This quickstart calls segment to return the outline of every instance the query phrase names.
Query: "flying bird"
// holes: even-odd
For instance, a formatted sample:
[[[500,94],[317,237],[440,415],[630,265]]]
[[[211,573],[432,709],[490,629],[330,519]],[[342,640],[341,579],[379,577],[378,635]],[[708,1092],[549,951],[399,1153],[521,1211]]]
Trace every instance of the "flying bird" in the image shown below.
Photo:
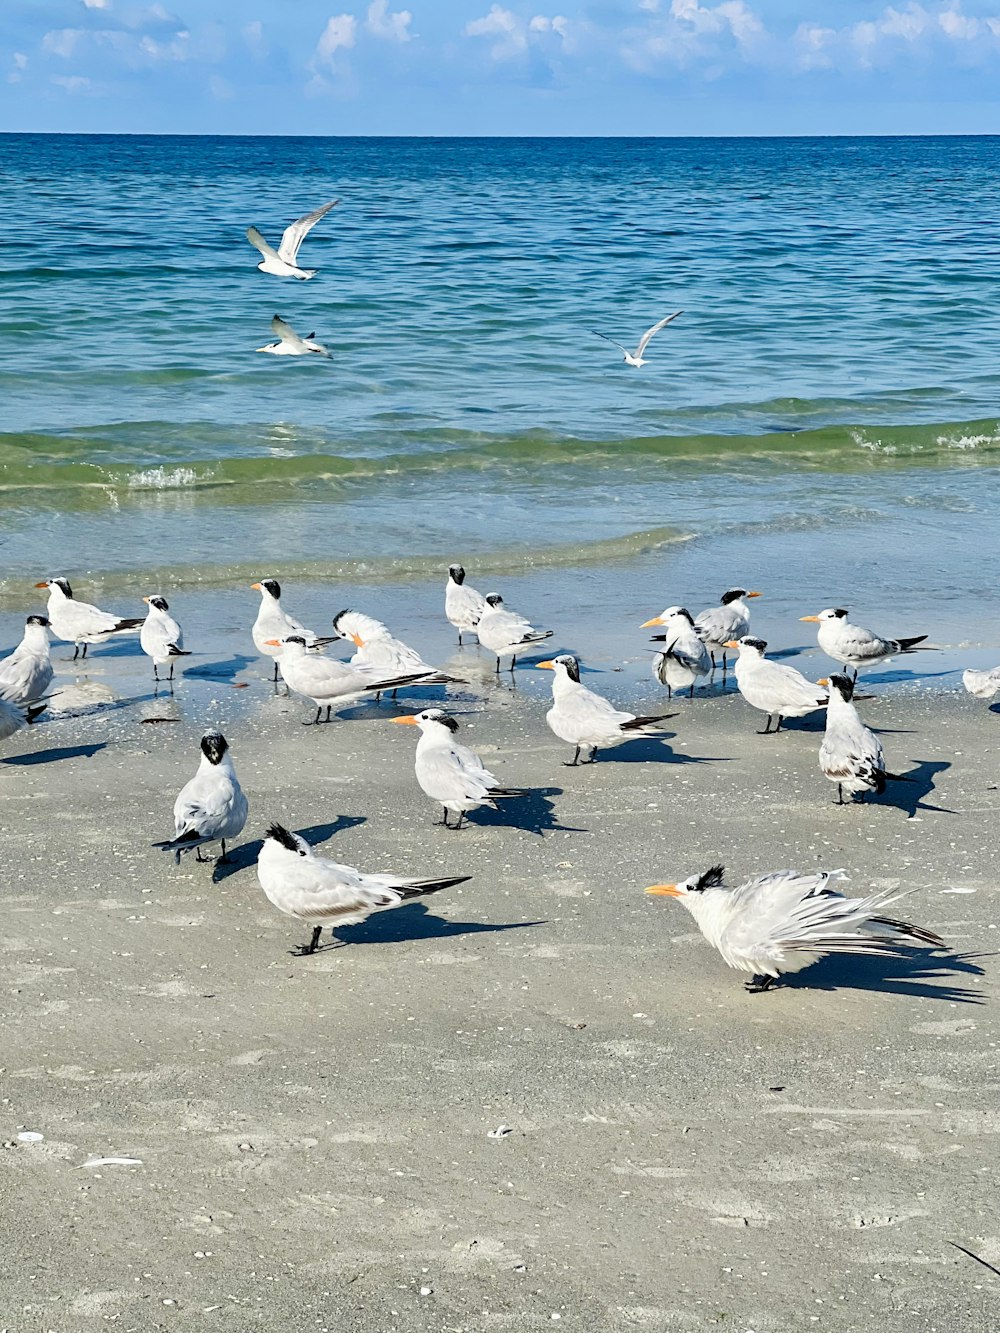
[[[910,779],[886,771],[883,748],[880,739],[861,721],[853,702],[854,684],[846,674],[834,674],[828,679],[819,680],[818,685],[829,687],[825,734],[819,753],[820,768],[826,777],[837,784],[839,805],[847,804],[843,798],[844,791],[863,802],[865,793],[872,791],[878,794],[884,792],[887,780],[906,781]]]
[[[175,659],[192,653],[183,649],[183,635],[179,624],[169,613],[169,605],[160,594],[142,598],[149,608],[140,630],[140,644],[143,650],[152,660],[154,667],[154,681],[159,681],[158,670],[160,666],[169,666],[168,680],[173,682]]]
[[[553,706],[546,714],[547,724],[557,737],[575,746],[574,760],[566,762],[566,766],[579,766],[582,749],[590,748],[589,764],[594,762],[599,749],[615,747],[640,735],[650,735],[650,728],[675,715],[637,716],[629,712],[618,710],[607,700],[581,683],[578,659],[572,655],[565,654],[538,664],[539,669],[553,670],[552,688]]]
[[[439,823],[456,831],[462,827],[465,814],[480,805],[497,811],[497,800],[525,796],[524,790],[504,787],[498,778],[486,769],[478,754],[454,739],[460,724],[441,709],[429,709],[415,715],[392,719],[394,723],[419,726],[421,733],[416,749],[415,770],[418,783],[424,793],[443,808],[443,816]],[[449,812],[457,816],[455,826],[449,825]]]
[[[622,351],[625,363],[638,369],[646,363],[643,356],[650,341],[654,335],[684,312],[679,310],[662,319],[644,332],[635,351],[631,352],[624,346],[599,331],[593,330],[596,335],[610,342]]]
[[[767,990],[780,975],[798,972],[826,955],[837,953],[902,957],[922,946],[945,948],[944,940],[929,930],[883,915],[883,909],[904,895],[892,889],[877,891],[866,898],[850,899],[829,884],[846,877],[841,870],[804,874],[785,869],[748,881],[732,891],[723,887],[724,867],[717,865],[680,883],[651,886],[646,893],[675,897],[689,910],[704,937],[720,954],[729,967],[752,975],[747,987],[753,994]]]
[[[665,645],[653,660],[652,671],[654,678],[667,687],[669,700],[674,690],[688,688],[690,697],[694,698],[694,689],[699,678],[710,675],[713,668],[710,653],[689,612],[683,607],[676,606],[667,609],[660,615],[646,622],[640,627],[664,626],[666,633],[653,637],[653,642],[659,642]]]
[[[315,341],[315,333],[310,333],[304,338],[299,336],[281,316],[276,314],[271,321],[271,328],[278,340],[254,349],[260,353],[267,353],[279,356],[301,356],[314,353],[330,359],[331,354],[325,346]]]
[[[765,729],[757,734],[778,734],[784,719],[802,717],[826,705],[828,691],[819,685],[815,685],[794,668],[768,660],[764,656],[767,646],[766,641],[747,635],[729,642],[724,647],[740,650],[734,671],[738,688],[744,699],[754,707],[768,715]],[[771,733],[771,722],[776,716],[778,722]]]
[[[296,951],[302,955],[313,954],[318,947],[324,926],[338,927],[361,922],[374,913],[392,908],[406,901],[466,882],[471,876],[461,876],[414,880],[387,874],[367,874],[317,855],[306,839],[274,822],[267,830],[257,864],[258,879],[267,898],[280,911],[312,927],[311,940]]]
[[[93,605],[76,600],[69,582],[62,576],[36,583],[36,588],[47,588],[49,593],[47,609],[50,630],[58,639],[75,644],[73,662],[79,657],[86,658],[89,645],[104,642],[113,634],[133,632],[141,627],[143,618],[121,618],[101,610]]]
[[[449,569],[449,576],[446,584],[445,603],[445,613],[448,620],[458,631],[458,642],[461,647],[463,632],[470,633],[475,632],[483,612],[486,608],[486,600],[483,595],[466,583],[466,570],[460,565],[451,565]]]
[[[49,621],[45,616],[31,615],[27,619],[23,636],[16,648],[0,662],[0,698],[16,705],[29,705],[40,701],[51,683],[54,674],[50,654]]]
[[[826,655],[847,666],[853,667],[855,680],[859,669],[876,666],[896,656],[916,651],[928,635],[892,639],[880,636],[863,627],[851,624],[848,619],[848,611],[843,608],[828,608],[818,614],[800,617],[801,621],[815,623],[819,625],[817,636],[819,646]]]
[[[716,670],[716,654],[721,652],[723,675],[727,670],[727,659],[726,648],[730,640],[739,639],[749,633],[751,611],[744,600],[757,598],[763,595],[758,591],[749,591],[739,588],[731,588],[722,595],[719,606],[707,608],[695,616],[695,627],[704,640],[710,652],[712,670]]]
[[[228,743],[218,731],[212,730],[204,733],[200,743],[202,757],[196,775],[181,789],[174,806],[175,837],[170,840],[154,843],[155,848],[173,852],[178,865],[182,854],[195,850],[197,861],[204,861],[200,848],[217,841],[221,842],[221,862],[226,861],[226,841],[237,837],[245,826],[248,814],[248,804],[237,777],[229,753]]]
[[[319,270],[299,268],[297,261],[299,249],[305,236],[340,200],[334,200],[297,219],[286,228],[277,251],[270,245],[254,225],[246,231],[247,240],[262,254],[262,260],[257,266],[259,271],[281,277],[291,277],[304,280],[314,277]]]
[[[510,672],[514,672],[518,654],[533,645],[552,637],[554,630],[537,630],[525,619],[517,613],[508,611],[504,608],[503,599],[499,594],[490,594],[485,597],[486,606],[481,615],[476,630],[480,643],[495,655],[497,660],[496,673],[500,673],[501,657],[511,656]]]

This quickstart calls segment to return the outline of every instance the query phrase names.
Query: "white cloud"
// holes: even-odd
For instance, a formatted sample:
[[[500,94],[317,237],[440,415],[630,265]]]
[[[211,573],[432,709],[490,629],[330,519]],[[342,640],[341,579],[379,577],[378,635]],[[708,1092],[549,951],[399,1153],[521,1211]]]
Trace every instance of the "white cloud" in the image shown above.
[[[41,45],[43,52],[66,58],[71,57],[80,41],[85,35],[83,30],[66,28],[59,30],[52,30],[44,34]]]
[[[23,70],[28,66],[29,61],[27,55],[21,52],[14,52],[12,58],[16,69]]]
[[[960,13],[958,8],[943,10],[937,17],[939,25],[946,35],[957,40],[972,40],[980,34],[980,24],[977,19],[968,17]]]
[[[330,63],[338,50],[354,48],[356,40],[357,21],[354,16],[347,13],[330,18],[317,44],[316,55],[320,60]]]
[[[247,44],[253,47],[259,47],[263,41],[263,23],[259,20],[255,20],[245,25],[242,29],[242,35]]]
[[[496,38],[490,52],[494,60],[511,59],[525,52],[533,42],[555,33],[565,45],[569,37],[570,24],[566,17],[559,15],[554,16],[536,15],[526,21],[498,4],[493,4],[488,14],[467,24],[464,30],[466,36]]]
[[[83,0],[85,7],[89,9],[93,9],[102,10],[110,8],[110,0]]]
[[[378,37],[404,43],[412,39],[413,34],[409,30],[413,15],[407,9],[389,13],[389,0],[373,0],[367,11],[366,26],[369,32]]]
[[[90,78],[75,76],[53,76],[52,83],[63,88],[68,92],[72,94],[87,92],[93,88]]]

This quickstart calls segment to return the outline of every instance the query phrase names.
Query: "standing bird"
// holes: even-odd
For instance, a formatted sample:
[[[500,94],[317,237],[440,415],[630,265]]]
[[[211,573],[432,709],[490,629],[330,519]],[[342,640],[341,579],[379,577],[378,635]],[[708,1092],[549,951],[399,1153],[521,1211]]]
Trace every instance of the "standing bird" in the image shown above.
[[[325,346],[315,341],[315,333],[310,333],[304,338],[300,337],[282,317],[276,314],[271,320],[271,328],[278,340],[254,349],[259,353],[267,353],[279,356],[301,356],[315,353],[329,359],[332,355]]]
[[[286,228],[277,251],[270,245],[254,225],[246,231],[247,240],[262,254],[262,260],[257,266],[259,271],[281,277],[291,277],[304,280],[313,278],[319,270],[299,268],[297,261],[298,251],[305,236],[340,200],[334,200],[297,219]]]
[[[489,594],[486,598],[486,607],[481,616],[476,631],[481,644],[495,654],[497,660],[496,673],[500,673],[501,657],[512,655],[510,673],[514,672],[518,653],[534,644],[552,637],[554,630],[538,631],[519,614],[505,610],[502,597],[498,594]]]
[[[178,623],[169,613],[168,603],[162,596],[154,595],[142,598],[148,607],[147,615],[140,630],[140,644],[144,652],[152,659],[154,667],[154,681],[159,681],[158,670],[160,666],[169,666],[168,680],[172,682],[174,677],[174,658],[192,654],[183,649],[183,635]]]
[[[29,705],[42,699],[52,680],[54,674],[50,654],[49,621],[45,616],[31,615],[27,619],[23,637],[15,649],[0,662],[0,698],[17,705]]]
[[[801,875],[795,870],[783,870],[750,880],[732,891],[723,887],[724,867],[719,864],[678,884],[655,885],[645,890],[649,894],[676,897],[688,909],[706,940],[718,950],[729,967],[752,974],[747,989],[756,994],[767,990],[780,974],[797,972],[830,953],[841,953],[903,957],[909,950],[925,946],[945,948],[944,942],[931,931],[882,915],[882,909],[904,895],[892,889],[879,891],[866,898],[850,899],[829,884],[831,880],[847,878],[841,870]]]
[[[618,710],[606,699],[581,684],[578,659],[572,655],[566,654],[538,664],[539,669],[553,670],[552,688],[553,706],[546,714],[547,724],[557,737],[575,746],[574,760],[564,766],[579,766],[582,748],[590,748],[589,764],[594,762],[599,748],[613,748],[637,736],[650,734],[647,729],[675,715],[641,716]]]
[[[963,672],[963,684],[967,692],[980,699],[991,700],[1000,690],[1000,666],[987,671],[969,669]]]
[[[906,781],[910,779],[886,771],[882,744],[877,736],[863,724],[853,703],[854,683],[844,674],[834,674],[828,679],[819,680],[818,685],[829,687],[829,698],[824,739],[819,752],[820,767],[826,777],[837,784],[838,794],[837,804],[844,805],[843,791],[859,796],[862,801],[866,792],[884,793],[887,780]]]
[[[267,830],[257,863],[258,879],[267,898],[280,911],[313,927],[310,942],[294,951],[302,955],[313,954],[318,947],[324,926],[339,927],[361,922],[374,913],[397,906],[402,902],[466,882],[470,876],[418,880],[406,879],[387,874],[366,874],[317,855],[304,838],[274,822]]]
[[[709,651],[697,630],[693,619],[685,608],[676,606],[667,609],[659,616],[645,622],[641,627],[664,626],[667,632],[653,637],[653,641],[666,644],[653,660],[652,671],[654,678],[667,687],[669,700],[674,689],[689,688],[689,697],[693,698],[695,685],[700,677],[710,675],[713,666]]]
[[[5,740],[35,720],[38,715],[44,710],[45,704],[34,707],[16,704],[0,697],[0,740]]]
[[[449,576],[446,584],[445,601],[445,613],[448,620],[458,631],[458,644],[462,646],[462,633],[476,632],[479,621],[486,606],[486,598],[465,582],[467,571],[460,565],[451,565],[449,569]]]
[[[391,678],[406,674],[421,674],[421,685],[459,683],[457,679],[426,663],[414,649],[392,635],[384,623],[359,612],[344,610],[333,619],[333,628],[337,636],[350,639],[355,645],[356,651],[350,660],[352,666],[364,668],[375,676]]]
[[[51,632],[61,640],[75,643],[73,662],[79,657],[86,658],[89,645],[104,642],[110,635],[136,631],[143,623],[142,618],[121,618],[101,610],[95,606],[75,600],[70,583],[62,576],[36,583],[36,588],[47,588],[49,592],[47,610]]]
[[[174,852],[176,864],[180,863],[181,855],[195,849],[198,862],[206,859],[201,854],[201,846],[221,841],[221,862],[226,861],[226,841],[237,837],[245,826],[248,814],[248,803],[236,776],[225,738],[217,731],[207,731],[201,739],[202,758],[196,774],[181,790],[174,805],[175,837],[168,841],[153,843],[155,848]]]
[[[497,811],[497,800],[525,796],[525,790],[504,787],[496,776],[489,772],[475,752],[455,740],[454,735],[460,726],[455,719],[440,709],[429,709],[415,715],[393,719],[394,723],[420,726],[421,734],[416,748],[415,771],[418,783],[424,793],[443,807],[443,819],[437,822],[456,831],[462,827],[464,814],[480,805]],[[452,811],[458,818],[452,827],[447,817]]]
[[[277,683],[279,672],[277,659],[280,655],[280,641],[289,636],[301,636],[309,649],[319,648],[331,640],[318,637],[285,611],[280,604],[281,587],[277,580],[269,577],[250,585],[252,589],[261,592],[261,604],[251,632],[254,643],[259,652],[275,659],[273,680]],[[279,644],[278,648],[273,647],[276,639]]]
[[[915,651],[927,639],[926,635],[897,639],[884,638],[863,627],[851,624],[848,620],[848,610],[841,608],[828,608],[816,615],[804,616],[799,620],[818,624],[818,644],[826,655],[843,664],[854,668],[854,678],[857,678],[859,668],[873,667],[895,656]]]
[[[739,640],[730,641],[724,646],[740,650],[734,671],[738,688],[745,700],[752,706],[768,714],[766,728],[756,734],[778,734],[784,719],[802,717],[826,705],[828,692],[819,685],[815,685],[793,668],[769,660],[764,657],[767,645],[765,641],[752,636],[744,636]],[[772,716],[777,718],[777,724],[771,733]]]
[[[751,612],[744,599],[759,598],[762,594],[758,591],[749,591],[734,587],[722,595],[719,606],[705,609],[695,617],[695,627],[701,634],[710,652],[712,669],[716,670],[716,652],[722,652],[723,675],[727,670],[726,649],[730,640],[742,638],[749,633]]]
[[[317,714],[311,725],[320,724],[322,710],[326,708],[326,722],[330,722],[333,708],[339,708],[367,694],[379,693],[423,680],[428,673],[420,672],[389,676],[367,667],[357,667],[350,664],[310,654],[305,641],[300,635],[292,635],[280,640],[268,640],[268,646],[279,650],[277,661],[282,677],[290,689],[311,699],[317,707]]]
[[[653,336],[684,312],[677,311],[659,321],[644,332],[635,351],[631,352],[621,344],[598,331],[592,330],[595,334],[610,342],[622,351],[625,363],[637,369],[646,363],[643,354]]]

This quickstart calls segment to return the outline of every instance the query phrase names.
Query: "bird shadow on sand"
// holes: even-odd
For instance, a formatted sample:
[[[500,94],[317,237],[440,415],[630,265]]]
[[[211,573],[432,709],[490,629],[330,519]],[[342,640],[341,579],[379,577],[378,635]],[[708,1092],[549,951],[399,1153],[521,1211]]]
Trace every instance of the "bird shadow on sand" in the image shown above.
[[[335,941],[340,944],[388,944],[421,939],[439,939],[485,933],[496,933],[534,927],[545,923],[541,921],[509,923],[490,923],[449,920],[436,915],[423,903],[411,903],[390,911],[377,913],[361,923],[340,927],[336,930]]]
[[[676,733],[666,733],[661,737],[642,737],[605,751],[598,751],[595,765],[654,763],[680,765],[733,762],[732,757],[700,757],[673,750],[667,742],[675,737]]]
[[[526,790],[524,796],[506,799],[501,802],[499,810],[494,811],[486,807],[479,807],[472,815],[471,826],[491,827],[512,827],[540,836],[549,831],[567,831],[585,833],[589,830],[574,826],[564,825],[559,821],[551,798],[563,794],[563,788],[546,787]]]
[[[107,741],[70,746],[54,747],[32,753],[7,757],[3,762],[10,765],[23,766],[56,762],[63,760],[78,758],[90,758],[107,747]]]
[[[864,803],[876,806],[890,806],[903,810],[911,819],[919,809],[956,815],[956,811],[928,803],[925,799],[935,788],[935,776],[950,768],[951,764],[944,761],[917,761],[916,766],[905,772],[906,782],[888,781],[885,792],[880,795],[870,795]]]
[[[986,1002],[982,992],[954,984],[950,979],[957,973],[976,977],[984,975],[985,970],[974,960],[981,955],[953,954],[943,955],[939,952],[921,951],[899,957],[872,955],[828,955],[801,973],[782,977],[782,987],[831,991],[844,990],[873,991],[957,1003],[980,1004]]]
[[[260,660],[259,658],[241,654],[234,654],[231,658],[214,662],[207,662],[185,668],[181,674],[185,677],[190,677],[196,679],[232,679],[241,671]]]
[[[260,838],[228,850],[226,860],[222,862],[216,861],[212,873],[212,883],[219,883],[233,875],[256,865],[263,843]],[[365,817],[343,815],[330,822],[295,830],[313,846],[324,843],[338,833],[367,822]]]

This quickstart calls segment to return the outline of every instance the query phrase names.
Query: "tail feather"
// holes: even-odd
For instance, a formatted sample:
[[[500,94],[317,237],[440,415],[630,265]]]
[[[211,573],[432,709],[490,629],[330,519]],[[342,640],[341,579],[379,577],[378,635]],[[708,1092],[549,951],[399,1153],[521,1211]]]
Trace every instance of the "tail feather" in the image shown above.
[[[174,657],[192,655],[191,651],[181,649],[175,644],[168,644],[168,656]]]
[[[387,679],[366,686],[367,691],[381,693],[413,683],[426,681],[428,676],[435,673],[425,671]]]
[[[947,947],[943,939],[933,932],[910,923],[887,917],[880,916],[870,918],[872,924],[887,926],[922,943],[938,948],[945,949]]]
[[[915,782],[917,780],[910,776],[891,773],[886,771],[882,774],[886,780],[911,783]]]
[[[529,794],[527,789],[501,788],[489,788],[489,794],[491,798],[513,798],[524,797]]]
[[[181,855],[208,843],[215,841],[217,839],[202,836],[195,829],[191,829],[171,840],[153,843],[152,846],[157,849],[174,852],[175,860],[179,865]]]
[[[674,713],[664,715],[636,717],[629,721],[621,724],[621,730],[626,731],[631,730],[635,730],[661,722],[678,715]]]
[[[439,879],[432,879],[413,881],[401,886],[397,890],[404,899],[430,894],[455,885],[467,882],[472,876],[461,876]]]
[[[927,639],[927,635],[905,638],[901,638],[895,641],[899,644],[901,651],[910,651],[917,645],[923,643]]]
[[[118,620],[112,628],[105,630],[99,632],[106,635],[128,630],[132,630],[140,628],[144,622],[144,618],[140,617],[138,618],[126,618]]]
[[[546,631],[536,631],[530,634],[525,635],[520,642],[523,644],[528,644],[545,640],[553,636],[554,630],[548,630]]]
[[[797,938],[780,941],[784,949],[823,953],[848,953],[872,955],[902,956],[906,948],[902,943],[880,938],[846,934]]]

